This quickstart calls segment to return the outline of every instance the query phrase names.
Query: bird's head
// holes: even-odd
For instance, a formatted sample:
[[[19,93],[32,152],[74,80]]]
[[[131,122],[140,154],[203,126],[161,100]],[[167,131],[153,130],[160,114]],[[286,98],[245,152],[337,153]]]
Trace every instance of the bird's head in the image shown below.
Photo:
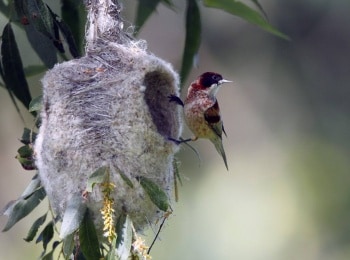
[[[206,92],[209,96],[215,98],[216,95],[222,84],[232,82],[223,78],[220,74],[212,72],[206,72],[201,75],[200,75],[196,81],[192,83],[190,88],[189,91],[193,91],[194,92],[198,91],[202,91]]]

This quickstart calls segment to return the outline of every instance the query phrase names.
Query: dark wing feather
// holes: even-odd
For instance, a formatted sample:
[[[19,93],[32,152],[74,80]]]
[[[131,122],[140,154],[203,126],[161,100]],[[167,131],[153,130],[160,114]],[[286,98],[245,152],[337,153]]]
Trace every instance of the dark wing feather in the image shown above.
[[[218,137],[222,138],[223,126],[223,124],[221,120],[220,112],[218,103],[216,100],[216,103],[211,107],[207,109],[204,113],[204,117],[209,126],[211,127]],[[227,134],[224,131],[225,135]]]

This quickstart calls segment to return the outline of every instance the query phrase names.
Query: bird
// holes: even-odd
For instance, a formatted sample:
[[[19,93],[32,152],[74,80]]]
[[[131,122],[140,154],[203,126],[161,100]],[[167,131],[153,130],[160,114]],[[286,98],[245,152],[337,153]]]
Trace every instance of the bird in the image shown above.
[[[222,133],[226,134],[221,117],[220,112],[219,104],[216,98],[216,95],[223,84],[233,82],[223,78],[220,74],[213,72],[205,72],[198,77],[195,81],[191,83],[188,89],[187,96],[184,102],[176,95],[169,95],[168,97],[170,102],[174,102],[182,106],[184,111],[185,122],[194,135],[192,138],[179,140],[169,137],[168,139],[178,144],[196,140],[200,138],[205,139],[209,139],[214,145],[217,151],[223,159],[227,170],[228,168],[227,160],[222,141]]]

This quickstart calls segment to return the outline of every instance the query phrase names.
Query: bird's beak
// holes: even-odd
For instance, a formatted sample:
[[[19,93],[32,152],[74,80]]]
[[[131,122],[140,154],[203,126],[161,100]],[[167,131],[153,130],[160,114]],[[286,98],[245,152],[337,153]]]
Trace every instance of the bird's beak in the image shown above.
[[[219,81],[219,84],[230,83],[234,82],[233,81],[227,80],[225,79],[223,79]]]

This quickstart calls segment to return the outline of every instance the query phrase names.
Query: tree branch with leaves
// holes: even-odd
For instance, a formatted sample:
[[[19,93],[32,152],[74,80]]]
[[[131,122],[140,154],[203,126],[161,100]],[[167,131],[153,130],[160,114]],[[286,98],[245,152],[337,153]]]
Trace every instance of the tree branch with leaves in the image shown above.
[[[156,226],[163,217],[162,225],[172,210],[173,192],[178,176],[175,157],[178,147],[168,137],[179,139],[182,131],[182,123],[178,106],[169,102],[167,97],[172,94],[178,95],[180,90],[179,77],[170,64],[148,52],[146,43],[125,32],[119,2],[115,0],[85,0],[87,23],[85,34],[85,54],[81,56],[78,45],[83,41],[79,37],[79,27],[73,25],[72,14],[83,13],[81,6],[68,0],[62,1],[62,16],[66,18],[67,24],[41,0],[16,0],[7,5],[1,1],[0,12],[11,13],[2,35],[0,74],[3,80],[2,84],[7,90],[18,111],[17,99],[35,116],[35,125],[40,130],[25,128],[21,141],[23,145],[18,151],[17,158],[25,169],[38,171],[20,198],[8,204],[2,213],[10,217],[3,231],[7,231],[21,219],[26,216],[47,196],[49,201],[52,219],[46,224],[36,240],[43,243],[42,259],[51,259],[55,250],[61,245],[60,255],[67,259],[83,257],[87,259],[127,259],[131,256],[143,259],[149,258],[149,249],[137,233],[150,225]],[[182,82],[186,79],[193,65],[193,60],[200,46],[201,23],[200,9],[196,0],[188,0],[186,12],[186,37],[180,76]],[[238,1],[218,0],[216,1],[202,1],[205,7],[218,8],[243,18],[282,38],[288,38],[269,24],[259,3],[253,0],[260,13]],[[29,41],[45,66],[24,68],[12,28],[12,23],[24,29]],[[162,1],[171,9],[175,4],[171,1],[139,0],[136,23],[139,29]],[[27,80],[30,71],[39,72],[45,67],[49,68],[42,80],[43,86],[43,95],[32,100]],[[48,218],[47,212],[34,222],[25,240],[31,242]],[[64,51],[68,48],[73,59],[69,60]],[[60,239],[53,241],[55,229],[59,234]],[[52,249],[48,251],[48,242],[52,242]],[[64,62],[56,64],[59,56]],[[7,11],[15,9],[16,15]]]

